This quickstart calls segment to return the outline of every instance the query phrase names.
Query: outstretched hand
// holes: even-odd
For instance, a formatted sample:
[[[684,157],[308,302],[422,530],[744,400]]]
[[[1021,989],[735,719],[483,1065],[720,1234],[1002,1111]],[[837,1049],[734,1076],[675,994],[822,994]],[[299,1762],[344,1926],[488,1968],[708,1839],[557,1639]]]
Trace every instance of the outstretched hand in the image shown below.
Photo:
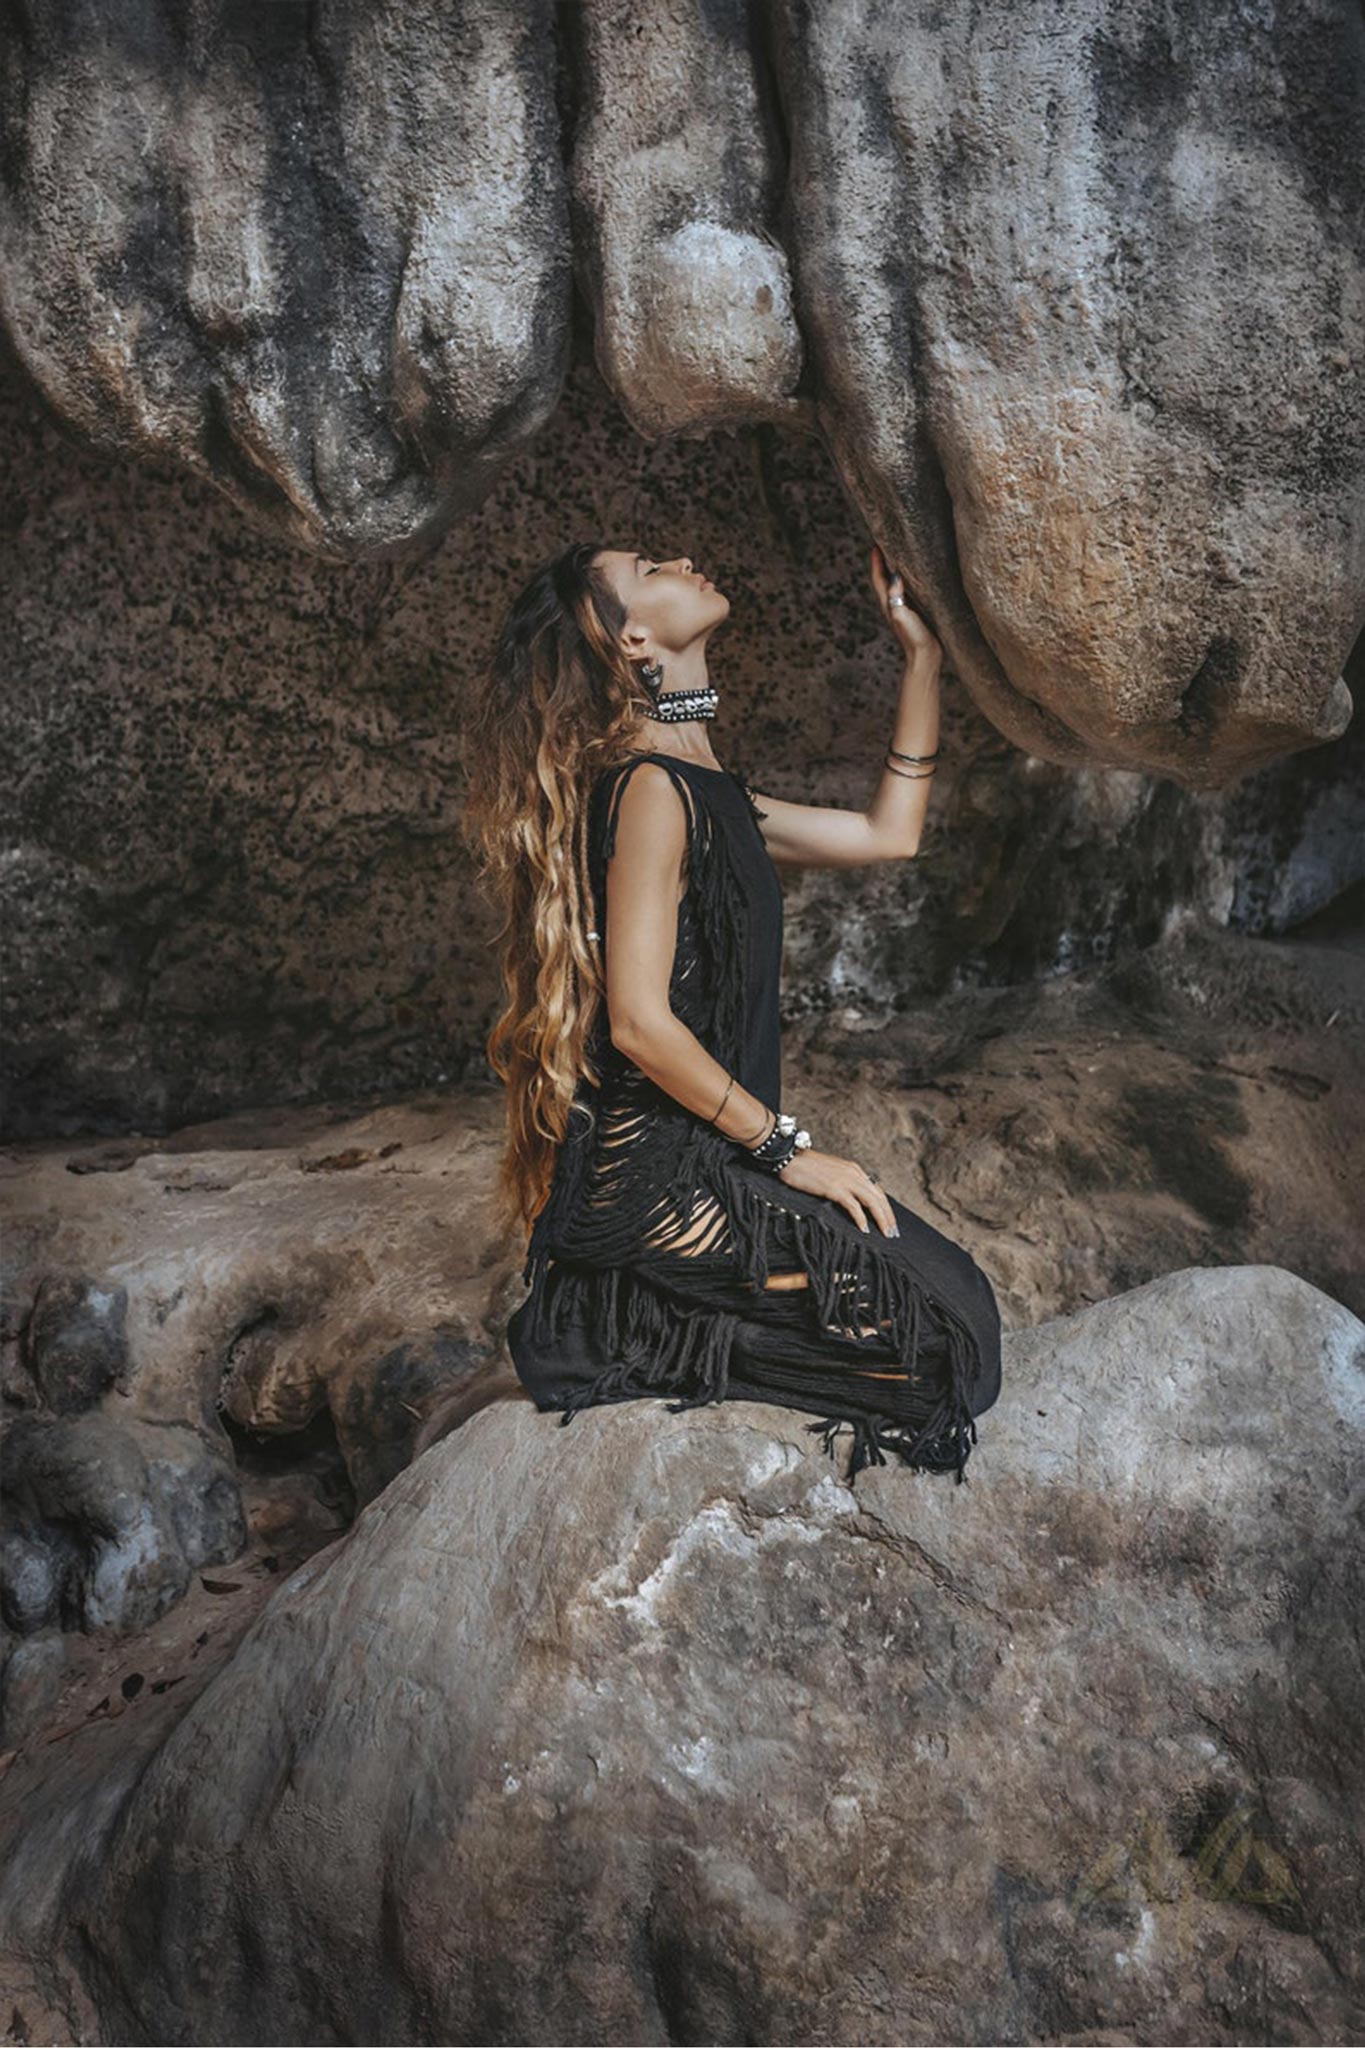
[[[880,546],[874,544],[871,555],[871,580],[883,616],[908,658],[924,652],[942,653],[941,645],[926,621],[908,601],[901,573],[892,571]],[[904,604],[892,605],[892,597],[906,600]]]

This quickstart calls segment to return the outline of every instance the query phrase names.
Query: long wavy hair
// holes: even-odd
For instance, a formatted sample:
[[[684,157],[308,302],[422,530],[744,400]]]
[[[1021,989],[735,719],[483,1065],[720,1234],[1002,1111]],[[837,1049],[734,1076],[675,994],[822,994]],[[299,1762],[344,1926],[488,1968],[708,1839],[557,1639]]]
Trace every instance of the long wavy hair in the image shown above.
[[[596,771],[629,756],[631,739],[644,727],[649,700],[619,641],[628,613],[595,560],[611,544],[580,539],[541,566],[514,599],[499,632],[466,725],[468,787],[460,825],[486,892],[501,914],[496,943],[505,1002],[486,1042],[487,1058],[505,1086],[506,1136],[495,1192],[497,1228],[529,1230],[550,1189],[556,1149],[566,1136],[580,1078],[601,1084],[588,1047],[606,993],[598,952],[586,933],[598,927],[588,868],[587,801]]]

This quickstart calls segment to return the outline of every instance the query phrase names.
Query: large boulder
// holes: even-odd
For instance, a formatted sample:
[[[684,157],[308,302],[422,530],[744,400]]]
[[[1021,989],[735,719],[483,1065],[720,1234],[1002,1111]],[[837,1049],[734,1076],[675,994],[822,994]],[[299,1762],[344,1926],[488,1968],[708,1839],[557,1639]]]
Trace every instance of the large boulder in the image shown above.
[[[56,410],[99,447],[186,466],[209,477],[269,529],[334,560],[410,546],[478,502],[505,458],[554,408],[569,355],[570,256],[548,0],[515,10],[484,0],[450,11],[350,0],[321,14],[210,5],[189,29],[144,0],[92,6],[62,3],[32,15],[6,51],[7,144],[0,307],[16,353]]]
[[[519,1403],[487,1408],[404,1471],[344,1537],[293,1574],[175,1727],[101,1775],[87,1758],[19,1757],[4,1787],[6,1982],[26,1969],[42,1996],[92,2016],[104,2040],[449,2041],[1354,2039],[1365,2024],[1365,1982],[1355,1905],[1365,1873],[1355,1616],[1362,1556],[1358,1477],[1365,1418],[1365,1327],[1342,1306],[1279,1267],[1191,1268],[1007,1340],[1004,1384],[962,1488],[887,1464],[846,1483],[792,1411],[735,1402],[673,1416],[638,1401],[575,1416],[571,1430]]]
[[[1253,30],[1231,0],[1172,11],[1144,0],[1029,0],[985,17],[973,6],[774,3],[782,96],[791,143],[789,201],[801,320],[822,422],[852,497],[925,602],[956,671],[998,729],[1035,756],[1155,769],[1192,788],[1213,786],[1291,749],[1339,736],[1353,708],[1341,671],[1360,627],[1365,485],[1365,28],[1354,4]]]
[[[30,13],[8,53],[0,309],[14,352],[59,414],[100,445],[206,474],[266,529],[336,561],[405,551],[469,511],[557,404],[574,351],[572,283],[592,312],[591,351],[628,420],[649,438],[754,422],[821,431],[865,526],[904,567],[969,692],[1002,733],[1036,757],[1146,768],[1201,789],[1344,731],[1352,705],[1341,671],[1359,624],[1365,465],[1365,359],[1357,343],[1365,262],[1365,36],[1351,0],[1253,30],[1234,0],[1173,12],[1151,0],[1029,0],[984,22],[974,7],[738,0],[674,10],[467,1],[456,11],[356,0],[318,10],[199,8],[191,34],[147,0],[60,0]]]

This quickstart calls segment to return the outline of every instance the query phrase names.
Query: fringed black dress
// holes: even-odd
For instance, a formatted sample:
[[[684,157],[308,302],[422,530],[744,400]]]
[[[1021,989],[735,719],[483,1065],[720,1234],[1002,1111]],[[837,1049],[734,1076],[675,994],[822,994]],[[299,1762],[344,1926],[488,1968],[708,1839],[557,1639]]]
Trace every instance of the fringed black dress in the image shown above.
[[[730,1397],[814,1412],[829,1456],[844,1422],[853,1432],[847,1479],[891,1450],[915,1470],[964,1473],[979,1416],[998,1399],[1001,1370],[1001,1320],[991,1283],[969,1254],[889,1195],[901,1235],[889,1238],[871,1217],[866,1235],[835,1200],[807,1193],[749,1163],[744,1148],[672,1098],[611,1044],[604,1005],[592,1047],[601,1089],[581,1081],[548,1199],[534,1221],[523,1275],[532,1289],[507,1329],[514,1367],[540,1410],[560,1410],[565,1424],[584,1406],[671,1394],[670,1413]],[[687,891],[680,901],[670,1006],[742,1086],[775,1110],[781,1108],[779,997],[784,902],[752,792],[735,774],[651,752],[602,770],[589,797],[588,865],[604,945],[607,883],[622,789],[642,758],[666,767],[688,815]],[[768,1290],[770,1274],[801,1269],[810,1284]]]

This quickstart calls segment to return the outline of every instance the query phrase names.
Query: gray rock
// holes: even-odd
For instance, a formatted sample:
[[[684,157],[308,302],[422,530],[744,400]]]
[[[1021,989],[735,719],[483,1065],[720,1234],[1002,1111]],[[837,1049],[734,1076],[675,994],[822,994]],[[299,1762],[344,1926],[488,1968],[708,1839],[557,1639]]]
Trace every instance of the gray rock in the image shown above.
[[[379,1494],[412,1459],[415,1430],[437,1399],[467,1387],[489,1365],[487,1343],[479,1344],[458,1327],[441,1326],[406,1339],[365,1363],[365,1369],[346,1378],[339,1376],[335,1391],[337,1440],[345,1459],[348,1479],[363,1502]]]
[[[36,11],[12,46],[0,308],[16,355],[55,411],[103,449],[174,463],[210,479],[263,527],[334,561],[404,552],[469,512],[557,403],[572,356],[572,273],[593,313],[595,361],[629,420],[651,437],[781,421],[822,432],[866,527],[901,565],[970,695],[1005,736],[1037,758],[1152,769],[1199,790],[1344,732],[1352,707],[1342,670],[1359,625],[1365,383],[1358,310],[1365,279],[1365,50],[1351,0],[1249,30],[1236,0],[1171,13],[1151,0],[1030,0],[983,21],[977,9],[727,0],[680,11],[467,0],[455,15],[378,0],[340,0],[325,13],[207,7],[189,37],[145,0],[61,0]]]
[[[649,439],[762,420],[814,425],[810,396],[798,397],[805,352],[795,312],[791,258],[775,233],[786,166],[756,25],[761,9],[743,0],[716,0],[704,9],[636,9],[625,32],[622,16],[611,6],[589,5],[569,12],[582,88],[570,173],[578,271],[592,303],[596,361],[636,431]]]
[[[13,1525],[0,1532],[0,1616],[5,1626],[20,1635],[31,1633],[56,1616],[62,1580],[58,1553],[52,1542],[36,1540]]]
[[[60,1585],[46,1588],[56,1601],[41,1614],[46,1620],[59,1600],[65,1625],[130,1633],[146,1626],[184,1593],[194,1568],[239,1556],[247,1540],[237,1480],[230,1463],[189,1426],[93,1412],[75,1419],[25,1418],[11,1429],[6,1443],[5,1514],[11,1530],[25,1539],[4,1551],[3,1563],[17,1572],[2,1596],[6,1607],[22,1611],[36,1589],[30,1549],[60,1546],[66,1559]]]
[[[346,4],[306,18],[269,8],[251,17],[211,7],[188,36],[144,0],[92,8],[62,1],[10,38],[12,178],[7,179],[2,307],[16,351],[51,403],[101,448],[179,462],[210,478],[262,525],[335,560],[415,542],[480,500],[504,456],[542,422],[557,399],[567,357],[570,263],[548,0],[512,9],[484,0],[433,13],[399,4]]]
[[[1340,1305],[1277,1266],[1185,1270],[1007,1340],[1004,1383],[963,1488],[879,1466],[848,1488],[791,1411],[737,1403],[670,1416],[655,1402],[579,1414],[569,1429],[518,1404],[484,1410],[400,1475],[341,1540],[294,1572],[151,1759],[117,1773],[118,1797],[78,1769],[1,1798],[0,1911],[21,1957],[46,1952],[95,2000],[108,2039],[527,2041],[1346,2040],[1365,2026],[1365,1987],[1355,1905],[1364,1876],[1358,1607],[1365,1328]]]
[[[1365,276],[1365,42],[1352,4],[1252,33],[1232,0],[1171,13],[1115,0],[1030,0],[985,18],[973,7],[798,6],[773,0],[780,89],[791,146],[789,208],[800,320],[821,420],[852,497],[927,609],[954,668],[995,726],[1028,752],[1055,761],[1141,766],[1203,789],[1346,730],[1353,703],[1341,673],[1359,629],[1365,378],[1359,307]]]
[[[87,1277],[61,1274],[46,1276],[37,1291],[24,1335],[24,1355],[42,1403],[57,1414],[74,1414],[94,1406],[112,1384],[126,1385],[130,1367],[126,1329],[127,1291],[122,1285],[104,1285]]]
[[[60,1632],[32,1636],[13,1645],[0,1668],[0,1747],[8,1748],[17,1745],[42,1726],[60,1692],[67,1668],[67,1647]]]

